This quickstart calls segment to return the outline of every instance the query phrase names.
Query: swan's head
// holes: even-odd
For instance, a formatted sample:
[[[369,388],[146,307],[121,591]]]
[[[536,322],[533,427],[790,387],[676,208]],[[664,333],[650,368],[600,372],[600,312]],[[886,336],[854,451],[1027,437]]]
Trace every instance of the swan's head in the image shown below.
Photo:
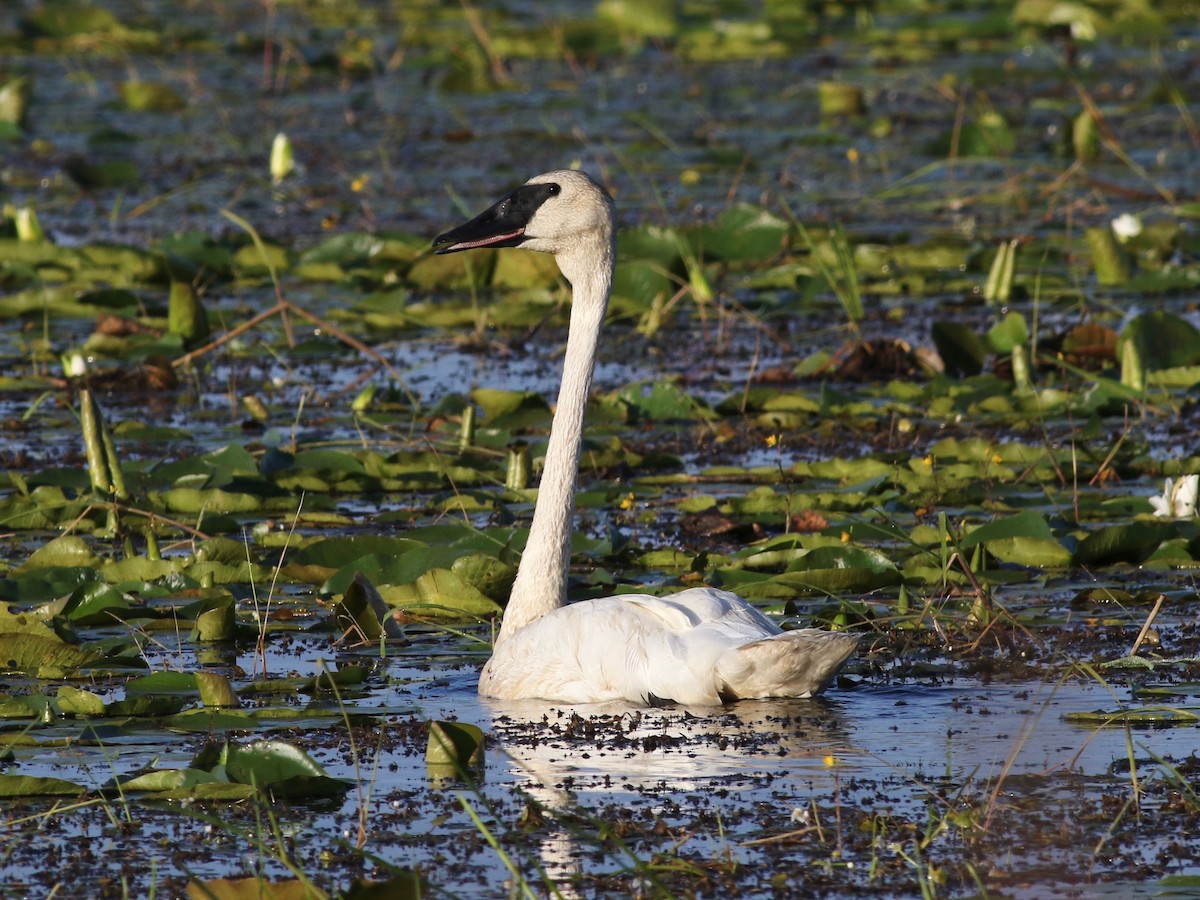
[[[597,241],[604,247],[611,247],[613,232],[613,203],[607,191],[584,173],[569,170],[557,170],[534,177],[472,220],[436,238],[434,244],[440,254],[485,247],[518,247],[552,253],[564,261],[561,255]]]

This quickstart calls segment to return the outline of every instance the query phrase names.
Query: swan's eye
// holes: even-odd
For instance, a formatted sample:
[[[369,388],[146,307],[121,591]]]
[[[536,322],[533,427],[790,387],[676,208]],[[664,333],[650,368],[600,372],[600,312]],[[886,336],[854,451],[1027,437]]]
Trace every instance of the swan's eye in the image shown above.
[[[557,184],[551,183],[547,185],[547,191],[550,196],[557,195],[561,192],[561,187]]]

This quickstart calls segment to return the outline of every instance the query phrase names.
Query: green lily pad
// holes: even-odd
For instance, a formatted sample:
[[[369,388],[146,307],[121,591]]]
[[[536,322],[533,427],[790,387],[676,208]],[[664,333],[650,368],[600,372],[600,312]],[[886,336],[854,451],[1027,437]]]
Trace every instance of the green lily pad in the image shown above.
[[[450,569],[434,568],[423,574],[412,583],[383,587],[379,590],[389,605],[403,609],[407,612],[437,618],[482,618],[497,615],[502,611],[497,603],[466,582]]]
[[[136,112],[176,112],[186,107],[186,101],[171,87],[161,83],[136,81],[122,83],[119,88],[122,100],[129,109]]]
[[[987,347],[995,354],[1010,354],[1014,347],[1023,346],[1028,343],[1029,337],[1028,328],[1024,316],[1015,312],[1009,312],[987,332]]]
[[[989,553],[1002,562],[1035,568],[1065,568],[1072,563],[1072,552],[1053,538],[1020,536],[1006,538],[999,538],[988,541],[986,546]]]
[[[1017,537],[1047,539],[1053,538],[1053,532],[1043,516],[1033,511],[1024,511],[1013,515],[1000,518],[974,529],[959,541],[960,548],[964,550],[970,549],[978,545]]]
[[[41,568],[58,567],[96,567],[100,561],[89,545],[83,538],[72,535],[65,535],[53,539],[39,548],[21,565],[15,571],[19,573]]]
[[[206,708],[213,709],[236,708],[240,706],[237,694],[234,690],[228,678],[218,673],[198,671],[194,675],[199,692],[201,701]]]
[[[785,248],[790,228],[787,222],[765,209],[749,205],[738,205],[723,212],[713,224],[702,227],[696,239],[698,255],[705,257],[713,256],[730,261],[762,262],[778,256]]]
[[[94,693],[67,685],[61,685],[56,698],[59,707],[65,715],[92,717],[105,715],[105,704],[102,698]]]
[[[1118,356],[1122,344],[1132,341],[1137,349],[1138,355],[1147,369],[1154,370],[1194,366],[1200,363],[1200,331],[1188,321],[1173,313],[1162,311],[1154,311],[1135,316],[1121,332],[1118,339]]]
[[[1175,534],[1175,528],[1167,523],[1145,522],[1134,522],[1127,524],[1105,526],[1090,534],[1078,545],[1074,556],[1075,564],[1083,566],[1103,566],[1121,562],[1133,564],[1140,563],[1149,557],[1163,541]]]
[[[677,383],[670,381],[659,381],[649,385],[641,384],[630,385],[618,392],[619,400],[631,411],[633,420],[642,418],[658,421],[664,421],[681,419],[688,420],[697,418],[697,413],[705,408],[688,395]]]
[[[0,774],[0,797],[10,798],[27,797],[68,797],[85,795],[87,791],[85,787],[62,779],[8,774]]]
[[[50,639],[31,634],[9,633],[0,635],[0,671],[35,672],[42,669],[70,671],[90,664],[101,658],[102,654],[54,639]]]
[[[121,793],[142,792],[158,792],[186,790],[202,784],[222,783],[218,776],[208,771],[188,767],[177,769],[161,769],[142,773],[121,781],[120,786]],[[115,789],[105,786],[104,793],[113,793]]]
[[[498,254],[492,276],[492,286],[501,289],[511,289],[528,290],[536,288],[549,289],[559,285],[561,275],[553,255],[534,251],[510,250],[503,253]]]
[[[974,330],[959,322],[937,321],[932,324],[932,338],[948,374],[961,377],[979,374],[982,370],[986,355],[986,348],[983,341]]]
[[[284,880],[271,880],[264,877],[251,876],[243,878],[218,878],[190,881],[187,886],[188,900],[326,900],[327,894],[307,880],[292,879]],[[405,895],[401,894],[393,896],[406,900]],[[198,796],[194,799],[209,799]]]
[[[126,697],[108,704],[106,711],[110,717],[125,717],[158,719],[178,714],[183,708],[186,702],[185,698],[177,696],[164,696],[137,695]]]
[[[247,513],[261,510],[263,503],[261,498],[250,494],[229,492],[221,489],[202,490],[188,487],[179,487],[166,492],[161,496],[168,509],[174,512],[194,515],[202,512],[209,513]]]
[[[130,611],[130,597],[108,584],[97,582],[92,582],[75,589],[60,613],[77,625],[81,626],[101,624],[106,625],[127,617]]]
[[[273,795],[295,799],[340,795],[351,787],[350,783],[327,775],[324,769],[301,749],[284,741],[262,740],[245,745],[227,744],[221,758],[230,781],[252,785],[261,790],[269,790]]]
[[[1111,710],[1103,710],[1071,712],[1064,715],[1064,720],[1073,724],[1099,726],[1112,726],[1140,725],[1151,726],[1180,725],[1193,725],[1200,721],[1200,714],[1186,709],[1167,707],[1139,707]]]
[[[195,695],[198,691],[198,686],[195,674],[190,672],[162,671],[132,679],[125,684],[124,689],[127,695],[132,693],[177,694]]]
[[[484,762],[484,739],[482,730],[477,726],[467,723],[443,721],[430,721],[429,726],[429,734],[425,758],[427,765],[436,766],[442,765],[452,767],[456,770],[465,770],[470,767],[481,767]]]

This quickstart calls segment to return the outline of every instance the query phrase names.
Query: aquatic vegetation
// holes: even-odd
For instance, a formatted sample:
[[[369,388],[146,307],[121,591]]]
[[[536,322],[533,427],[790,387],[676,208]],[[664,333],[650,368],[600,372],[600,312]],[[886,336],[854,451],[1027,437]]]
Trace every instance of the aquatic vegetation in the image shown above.
[[[161,11],[118,1],[36,3],[0,11],[0,537],[0,696],[10,884],[28,894],[75,876],[84,842],[51,843],[47,826],[114,842],[85,867],[113,893],[183,892],[187,879],[353,896],[358,881],[471,895],[508,878],[518,893],[800,894],[1064,892],[1093,879],[1188,887],[1200,860],[1172,835],[1193,827],[1197,640],[1194,410],[1200,373],[1195,11],[1185,3],[735,4],[224,3]],[[733,589],[788,626],[826,622],[861,633],[863,652],[824,705],[741,704],[722,710],[587,711],[480,707],[473,689],[523,548],[545,442],[568,291],[547,258],[527,254],[433,257],[428,241],[500,185],[576,160],[607,182],[620,208],[619,261],[583,455],[570,597],[713,585]],[[423,765],[437,733],[465,748],[449,781]]]

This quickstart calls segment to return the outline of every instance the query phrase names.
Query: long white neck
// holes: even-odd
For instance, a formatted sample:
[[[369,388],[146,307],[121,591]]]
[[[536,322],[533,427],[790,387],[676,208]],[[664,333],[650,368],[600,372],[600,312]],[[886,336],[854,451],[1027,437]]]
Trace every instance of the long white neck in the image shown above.
[[[572,536],[576,480],[582,448],[584,419],[591,385],[596,354],[612,282],[615,251],[611,232],[597,234],[555,254],[562,272],[572,285],[572,308],[559,396],[554,416],[530,532],[498,636],[497,644],[534,620],[564,604]]]

